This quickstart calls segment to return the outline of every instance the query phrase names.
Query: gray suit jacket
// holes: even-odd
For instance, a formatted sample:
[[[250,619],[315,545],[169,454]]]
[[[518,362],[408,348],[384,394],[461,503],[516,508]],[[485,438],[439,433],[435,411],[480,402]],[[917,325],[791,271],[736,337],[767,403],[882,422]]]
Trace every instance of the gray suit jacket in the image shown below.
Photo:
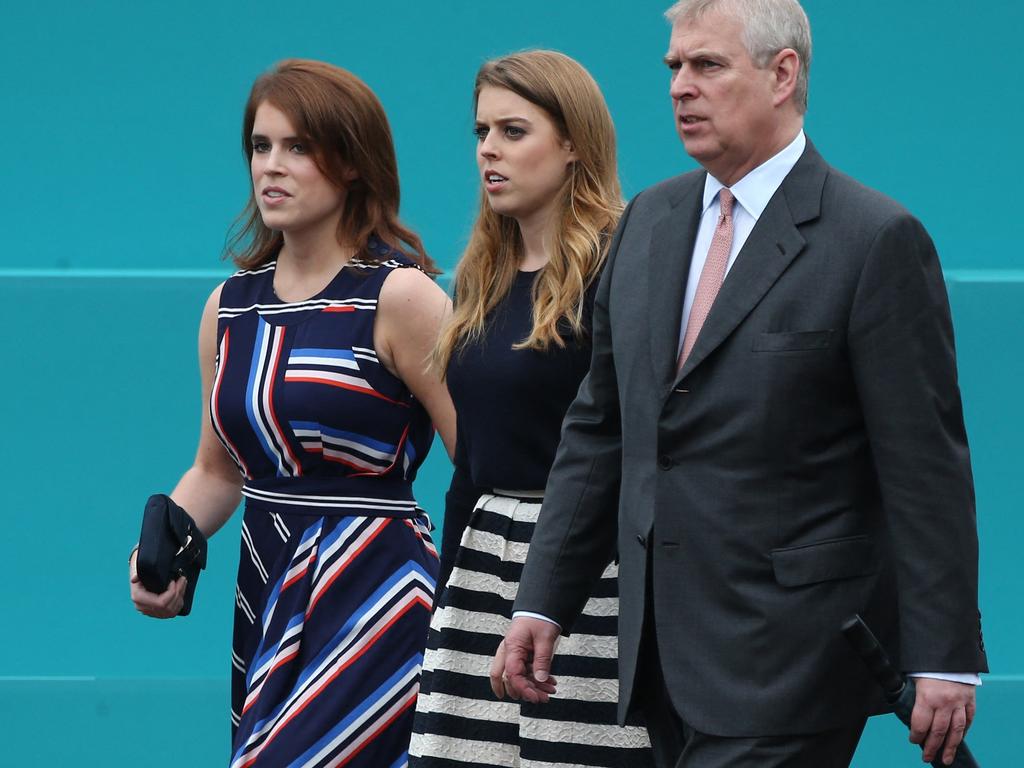
[[[616,550],[620,559],[620,719],[644,698],[634,685],[646,605],[652,605],[664,676],[680,715],[699,731],[728,736],[806,733],[834,727],[882,706],[878,690],[839,633],[840,622],[858,611],[905,669],[934,672],[987,670],[977,607],[977,546],[972,479],[956,371],[951,321],[943,279],[933,244],[921,224],[899,205],[830,168],[810,144],[762,214],[729,273],[681,375],[674,369],[682,300],[699,219],[705,173],[692,172],[643,191],[627,208],[616,235],[595,304],[593,366],[568,414],[515,607],[549,615],[570,632],[592,585]]]

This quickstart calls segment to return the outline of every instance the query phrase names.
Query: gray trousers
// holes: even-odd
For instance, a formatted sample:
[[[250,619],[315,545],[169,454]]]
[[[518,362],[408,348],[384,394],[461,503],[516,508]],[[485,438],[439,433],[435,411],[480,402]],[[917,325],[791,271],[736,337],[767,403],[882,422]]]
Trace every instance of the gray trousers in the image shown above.
[[[724,737],[699,732],[681,719],[673,705],[665,686],[652,625],[648,623],[644,630],[639,690],[644,692],[643,699],[636,702],[648,729],[656,768],[848,768],[865,725],[866,717],[844,727],[818,733],[749,737]]]

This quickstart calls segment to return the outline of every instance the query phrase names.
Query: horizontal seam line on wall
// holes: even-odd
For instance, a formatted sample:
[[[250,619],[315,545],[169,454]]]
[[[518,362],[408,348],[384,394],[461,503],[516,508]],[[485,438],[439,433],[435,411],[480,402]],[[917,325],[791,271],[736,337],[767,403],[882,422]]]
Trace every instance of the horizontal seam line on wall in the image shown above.
[[[23,269],[11,268],[9,269],[0,269],[0,279],[9,278],[46,278],[69,279],[102,279],[121,278],[136,279],[140,278],[227,279],[234,271],[198,270],[153,270],[131,269]]]
[[[93,683],[101,679],[95,676],[66,676],[56,675],[52,676],[40,675],[34,676],[0,676],[0,685],[7,683],[65,683],[70,682]]]
[[[1024,282],[1024,270],[1008,269],[952,269],[943,271],[946,281],[960,283],[1015,283]]]
[[[70,682],[93,683],[151,683],[155,681],[160,681],[178,683],[189,681],[204,681],[218,683],[229,681],[228,677],[167,677],[147,676],[135,677],[107,676],[41,676],[0,676],[0,685],[7,683],[65,683]],[[1024,674],[994,674],[982,673],[982,684],[997,683],[1024,683]]]
[[[191,279],[226,279],[236,270],[230,269],[224,271],[208,269],[86,269],[66,269],[0,268],[0,279],[35,278],[92,279],[113,279],[166,278]],[[943,270],[946,281],[973,283],[982,282],[1005,283],[1024,282],[1024,269],[985,268]],[[439,281],[445,281],[448,276],[442,276]]]
[[[224,281],[232,275],[234,270],[223,272],[211,270],[166,270],[70,269],[66,270],[56,269],[32,269],[0,268],[0,280],[37,279],[137,279],[167,280],[171,279]],[[440,275],[435,278],[438,285],[448,291],[452,278],[448,275]]]

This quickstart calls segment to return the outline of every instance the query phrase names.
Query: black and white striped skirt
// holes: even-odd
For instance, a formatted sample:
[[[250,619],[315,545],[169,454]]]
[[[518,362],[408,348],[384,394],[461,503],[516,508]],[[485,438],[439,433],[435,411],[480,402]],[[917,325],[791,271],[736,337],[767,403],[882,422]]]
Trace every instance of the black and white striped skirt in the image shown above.
[[[509,624],[512,606],[541,503],[488,493],[479,499],[462,538],[447,589],[441,593],[430,627],[410,750],[410,768],[463,768],[467,766],[543,766],[550,768],[585,766],[644,768],[653,764],[646,729],[637,726],[619,727],[616,723],[618,689],[617,666],[617,565],[608,566],[570,636],[561,638],[551,671],[558,681],[558,692],[547,705],[496,699],[490,688],[488,674],[491,660]]]

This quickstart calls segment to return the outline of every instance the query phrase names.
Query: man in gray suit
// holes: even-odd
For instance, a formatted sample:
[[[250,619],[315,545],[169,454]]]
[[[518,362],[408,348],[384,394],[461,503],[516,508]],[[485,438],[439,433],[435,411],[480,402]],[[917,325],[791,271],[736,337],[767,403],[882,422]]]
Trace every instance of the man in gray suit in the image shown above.
[[[849,764],[867,716],[883,709],[879,690],[838,630],[851,614],[861,613],[903,670],[919,676],[911,739],[924,746],[924,758],[951,761],[975,710],[976,673],[987,670],[977,607],[977,546],[972,479],[958,386],[949,306],[934,246],[920,223],[896,203],[828,166],[803,134],[811,43],[807,18],[796,0],[681,0],[666,13],[673,24],[668,54],[676,126],[686,149],[705,169],[668,180],[639,194],[628,206],[616,234],[594,307],[592,368],[569,412],[515,605],[515,617],[491,672],[496,692],[543,703],[556,688],[548,675],[555,639],[571,629],[603,567],[617,554],[620,564],[620,719],[639,712],[647,722],[660,766],[837,766]]]

